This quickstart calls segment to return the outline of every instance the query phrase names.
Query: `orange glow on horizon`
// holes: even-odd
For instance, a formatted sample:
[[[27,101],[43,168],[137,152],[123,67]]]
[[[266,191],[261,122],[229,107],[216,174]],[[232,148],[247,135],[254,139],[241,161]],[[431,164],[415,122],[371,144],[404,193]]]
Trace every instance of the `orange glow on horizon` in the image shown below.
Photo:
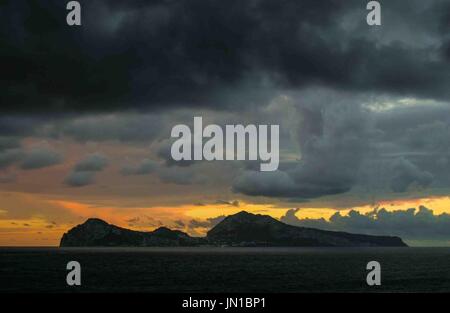
[[[204,222],[211,218],[233,214],[244,210],[251,213],[269,215],[278,219],[282,217],[292,207],[279,207],[272,204],[257,204],[242,202],[237,205],[215,203],[200,205],[185,205],[174,207],[120,207],[102,206],[66,200],[47,200],[48,205],[58,209],[62,216],[67,216],[64,221],[56,223],[52,221],[52,216],[34,216],[27,218],[9,218],[7,209],[0,208],[0,246],[55,246],[59,244],[60,239],[64,232],[91,217],[96,217],[118,226],[141,231],[150,231],[162,226],[179,229],[195,236],[203,236],[209,228],[201,227],[193,229],[188,227],[190,221],[195,220]],[[398,210],[405,210],[409,208],[418,208],[421,204],[433,210],[435,214],[450,213],[450,197],[430,197],[419,199],[384,201],[378,203],[378,207],[384,207],[387,211]],[[364,213],[374,210],[372,205],[365,205],[346,209],[301,207],[295,215],[299,218],[309,218],[314,219],[321,218],[328,219],[337,211],[346,216],[351,209]],[[26,195],[32,199],[33,195]]]

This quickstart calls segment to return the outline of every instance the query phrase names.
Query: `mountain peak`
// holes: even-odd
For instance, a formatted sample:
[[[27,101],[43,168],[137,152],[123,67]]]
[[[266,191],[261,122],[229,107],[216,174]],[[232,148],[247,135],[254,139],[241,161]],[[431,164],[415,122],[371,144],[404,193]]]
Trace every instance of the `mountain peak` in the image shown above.
[[[224,219],[207,233],[207,239],[213,242],[229,245],[260,246],[406,246],[399,237],[375,236],[327,231],[312,228],[298,227],[286,224],[268,215],[252,214],[245,211],[241,211]]]
[[[99,218],[89,218],[81,225],[88,224],[93,224],[106,225],[110,225],[107,222]]]
[[[208,232],[207,237],[213,240],[218,240],[226,242],[235,242],[256,241],[253,239],[258,239],[258,241],[265,241],[269,239],[271,231],[271,229],[277,227],[281,222],[267,215],[254,214],[244,211],[243,211],[227,217]]]
[[[256,217],[256,215],[243,210],[237,213],[227,216],[227,218],[232,219],[246,219],[254,217]]]
[[[241,211],[235,214],[231,215],[230,215],[221,222],[222,223],[238,222],[241,223],[280,223],[279,221],[272,217],[268,215],[257,214],[253,214],[246,211]]]
[[[80,246],[194,246],[199,244],[201,240],[191,237],[187,234],[180,231],[170,229],[165,227],[161,227],[152,232],[143,232],[127,229],[110,224],[98,218],[90,218],[82,224],[76,226],[63,235],[61,239],[60,246],[69,246],[73,247]]]
[[[232,215],[227,216],[229,217],[228,218],[248,219],[259,219],[263,218],[264,219],[269,218],[274,220],[276,220],[268,215],[256,214],[250,213],[244,210]]]
[[[161,227],[160,227],[151,232],[151,234],[162,237],[173,239],[181,237],[189,237],[189,235],[188,234],[178,230],[173,230],[169,228],[163,226]]]
[[[159,227],[154,230],[153,229],[153,233],[166,232],[172,232],[172,230],[167,227],[163,226]]]
[[[243,216],[256,215],[251,213],[250,213],[244,210],[243,210],[239,212],[234,214],[235,215],[229,215],[232,216]]]

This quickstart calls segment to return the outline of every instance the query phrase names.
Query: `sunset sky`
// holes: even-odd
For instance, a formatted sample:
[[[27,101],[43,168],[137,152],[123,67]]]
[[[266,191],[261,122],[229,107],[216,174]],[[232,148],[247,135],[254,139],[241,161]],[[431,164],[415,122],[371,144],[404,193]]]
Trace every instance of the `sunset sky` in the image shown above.
[[[82,1],[82,25],[71,27],[66,24],[66,1],[18,1],[0,2],[0,246],[56,246],[64,232],[91,217],[99,217],[110,223],[137,230],[151,230],[163,225],[185,231],[194,236],[202,236],[225,216],[242,211],[270,215],[290,224],[351,232],[400,236],[412,245],[450,245],[450,2],[442,0],[382,1],[382,26],[367,26],[365,1],[239,1]],[[259,172],[259,162],[241,161],[211,161],[175,162],[170,155],[172,127],[178,124],[192,125],[194,116],[202,116],[204,124],[280,124],[280,168],[274,172]]]

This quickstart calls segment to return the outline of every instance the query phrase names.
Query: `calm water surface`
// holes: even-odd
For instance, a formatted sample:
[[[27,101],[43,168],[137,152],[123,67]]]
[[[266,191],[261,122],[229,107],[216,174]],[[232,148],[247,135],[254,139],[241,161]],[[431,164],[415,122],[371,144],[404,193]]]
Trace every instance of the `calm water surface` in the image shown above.
[[[0,248],[0,292],[201,292],[363,292],[367,291],[384,292],[450,292],[450,248]],[[366,263],[374,259],[382,264],[382,286],[370,287],[366,285]],[[66,285],[66,263],[73,260],[80,262],[82,270],[82,287],[70,287]]]

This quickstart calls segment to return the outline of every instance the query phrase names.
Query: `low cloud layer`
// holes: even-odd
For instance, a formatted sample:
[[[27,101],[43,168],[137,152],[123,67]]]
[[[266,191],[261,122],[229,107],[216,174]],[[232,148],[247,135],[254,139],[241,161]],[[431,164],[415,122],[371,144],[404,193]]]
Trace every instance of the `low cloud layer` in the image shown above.
[[[291,225],[324,229],[329,230],[378,235],[392,235],[399,236],[407,240],[450,240],[450,214],[444,213],[437,215],[432,212],[434,211],[421,205],[418,209],[412,208],[405,210],[388,211],[383,208],[374,210],[363,214],[353,210],[347,215],[341,215],[338,211],[328,220],[323,219],[297,218],[296,213],[302,209],[293,209],[288,211],[281,219],[281,221]]]
[[[218,224],[226,218],[227,217],[223,215],[211,218],[207,218],[206,220],[201,220],[193,219],[189,221],[187,225],[185,225],[190,231],[194,231],[195,232],[197,228],[203,228],[210,229],[217,225]]]

